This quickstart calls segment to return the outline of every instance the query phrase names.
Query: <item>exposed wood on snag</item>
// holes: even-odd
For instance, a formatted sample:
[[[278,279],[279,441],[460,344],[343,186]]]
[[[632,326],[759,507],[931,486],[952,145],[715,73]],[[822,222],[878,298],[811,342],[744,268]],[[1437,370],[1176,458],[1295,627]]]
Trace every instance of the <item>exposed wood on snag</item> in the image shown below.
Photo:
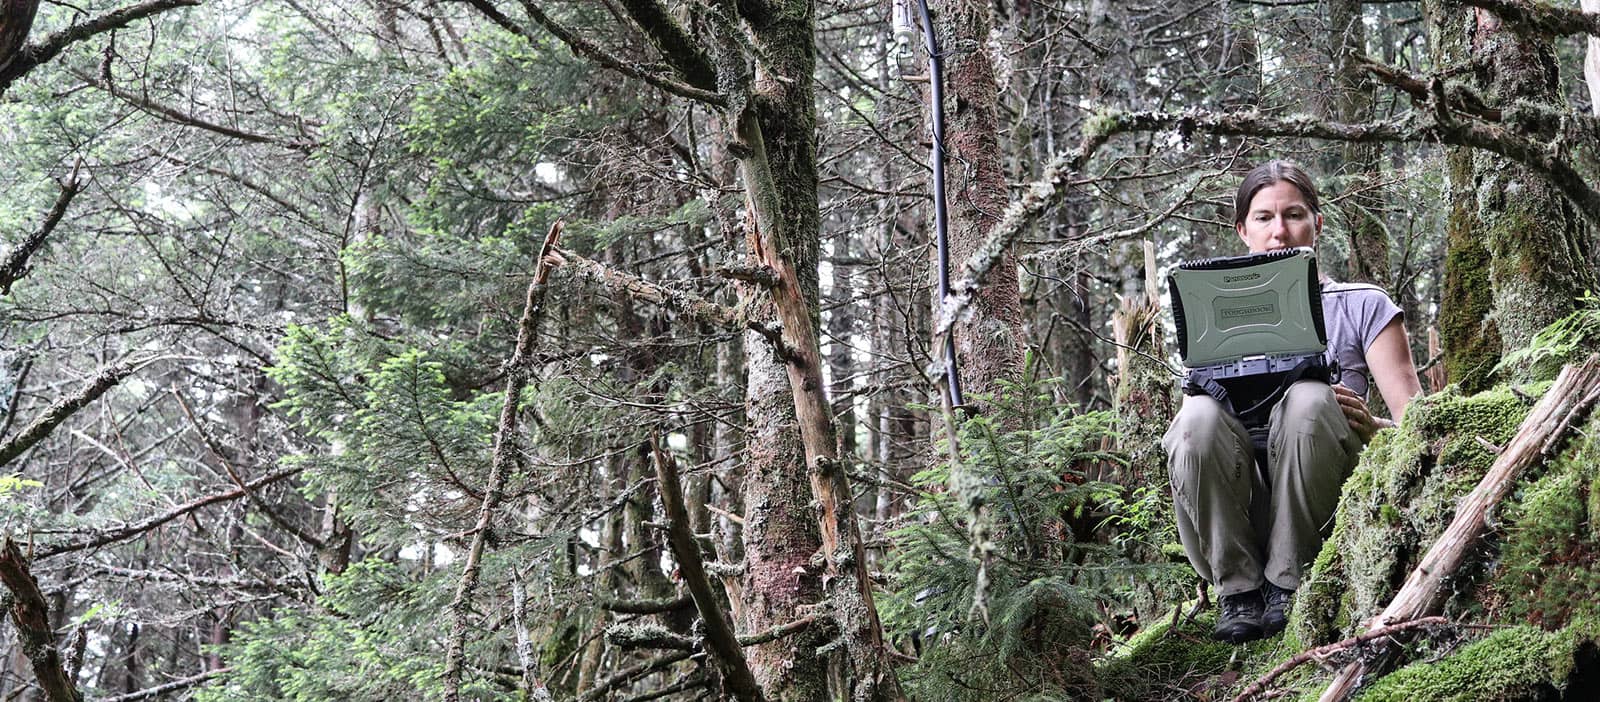
[[[1523,471],[1555,453],[1569,429],[1583,421],[1600,396],[1600,354],[1579,365],[1565,367],[1553,385],[1533,409],[1476,487],[1461,501],[1451,524],[1422,558],[1388,606],[1368,623],[1369,630],[1405,623],[1436,613],[1451,591],[1445,583],[1463,563],[1467,554],[1485,534],[1487,513],[1513,491]],[[1323,702],[1343,701],[1359,686],[1368,670],[1366,664],[1359,660],[1344,667],[1320,697]]]

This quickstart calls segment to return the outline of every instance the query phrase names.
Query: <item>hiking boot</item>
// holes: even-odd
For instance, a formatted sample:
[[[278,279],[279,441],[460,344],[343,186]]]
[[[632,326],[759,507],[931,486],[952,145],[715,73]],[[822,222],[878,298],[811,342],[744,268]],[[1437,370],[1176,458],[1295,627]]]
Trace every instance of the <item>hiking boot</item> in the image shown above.
[[[1287,624],[1287,617],[1291,606],[1294,590],[1283,588],[1267,582],[1262,589],[1265,606],[1261,621],[1263,636],[1271,637],[1284,630]]]
[[[1244,593],[1220,596],[1219,601],[1220,612],[1212,638],[1234,644],[1239,644],[1258,639],[1263,636],[1262,622],[1263,600],[1260,589]]]

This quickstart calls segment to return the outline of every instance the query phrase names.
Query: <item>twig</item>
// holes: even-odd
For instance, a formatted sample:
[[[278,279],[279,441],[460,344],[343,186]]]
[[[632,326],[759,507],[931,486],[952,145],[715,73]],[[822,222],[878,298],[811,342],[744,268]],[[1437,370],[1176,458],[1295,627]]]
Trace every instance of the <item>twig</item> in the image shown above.
[[[73,394],[59,399],[17,435],[0,446],[0,466],[5,466],[51,434],[61,423],[108,391],[140,366],[133,362],[124,362],[103,369],[86,385]]]
[[[142,3],[122,8],[79,24],[75,24],[44,38],[41,42],[25,46],[7,61],[0,64],[0,97],[4,94],[14,82],[40,65],[51,60],[68,46],[101,33],[123,27],[137,20],[179,7],[200,5],[200,0],[152,0]]]
[[[1372,640],[1419,628],[1426,628],[1451,624],[1448,618],[1440,616],[1432,616],[1375,629],[1344,640],[1304,651],[1285,661],[1266,674],[1249,685],[1232,702],[1244,702],[1264,692],[1270,684],[1283,675],[1306,662],[1322,660],[1332,654],[1345,649],[1360,646]]]
[[[125,526],[83,539],[40,548],[35,551],[36,560],[53,556],[102,546],[131,538],[207,506],[243,497],[250,491],[298,474],[303,471],[301,467],[283,469],[255,479],[238,488],[201,497],[168,511]]]
[[[165,696],[174,692],[196,686],[209,680],[232,672],[232,668],[225,667],[210,670],[197,675],[176,680],[149,688],[121,695],[101,699],[100,702],[136,702]]]

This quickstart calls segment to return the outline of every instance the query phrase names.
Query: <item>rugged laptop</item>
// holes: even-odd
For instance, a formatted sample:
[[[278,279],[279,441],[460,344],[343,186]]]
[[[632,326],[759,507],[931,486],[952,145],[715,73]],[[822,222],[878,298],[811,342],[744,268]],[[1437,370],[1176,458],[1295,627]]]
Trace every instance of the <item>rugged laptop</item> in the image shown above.
[[[1189,373],[1185,392],[1211,394],[1242,417],[1275,401],[1288,384],[1301,377],[1327,379],[1330,375],[1325,356],[1327,341],[1315,252],[1304,247],[1234,257],[1214,258],[1181,263],[1168,277],[1180,354]]]

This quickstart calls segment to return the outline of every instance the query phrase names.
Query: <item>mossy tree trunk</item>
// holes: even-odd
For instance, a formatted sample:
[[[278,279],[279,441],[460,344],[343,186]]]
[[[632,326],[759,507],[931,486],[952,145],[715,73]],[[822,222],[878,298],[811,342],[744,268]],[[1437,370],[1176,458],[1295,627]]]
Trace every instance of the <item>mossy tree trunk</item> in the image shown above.
[[[777,655],[751,656],[757,677],[768,694],[783,699],[822,699],[828,695],[826,667],[817,655],[818,637],[835,635],[843,644],[847,688],[840,696],[869,700],[898,698],[898,685],[888,664],[850,490],[837,447],[837,429],[823,384],[820,342],[819,265],[821,225],[817,193],[815,85],[815,3],[811,0],[746,0],[737,4],[759,61],[749,101],[737,118],[741,171],[755,227],[749,232],[752,255],[773,271],[776,284],[768,296],[771,314],[781,325],[781,334],[750,353],[750,423],[770,428],[769,446],[751,445],[752,464],[746,479],[746,564],[751,564],[757,548],[780,550],[787,561],[747,573],[743,591],[769,614],[782,616],[769,620],[746,609],[750,630],[788,623],[825,595],[836,631],[820,626],[809,637],[785,639]],[[787,411],[773,394],[779,391],[775,363],[787,381]],[[778,602],[763,590],[787,588],[793,596]],[[764,539],[779,543],[756,543],[757,519],[766,519]],[[758,413],[788,411],[779,426]],[[769,480],[782,489],[782,494],[760,494]],[[792,498],[807,481],[811,490],[804,500]],[[735,67],[719,66],[726,85]],[[754,464],[759,460],[769,461],[760,471]],[[765,452],[782,444],[781,452]]]
[[[1484,391],[1493,384],[1492,371],[1500,358],[1500,337],[1498,327],[1491,314],[1493,299],[1488,277],[1488,254],[1481,237],[1475,188],[1474,161],[1470,148],[1446,146],[1444,159],[1448,200],[1446,220],[1446,252],[1443,287],[1438,322],[1447,382],[1456,383],[1468,394]],[[1467,61],[1467,36],[1471,15],[1442,0],[1429,0],[1423,5],[1429,21],[1430,49],[1436,68],[1455,66]]]
[[[1451,150],[1447,156],[1447,175],[1452,198],[1448,222],[1445,285],[1440,322],[1448,377],[1468,391],[1482,390],[1493,382],[1490,372],[1506,352],[1526,346],[1536,333],[1574,309],[1577,297],[1595,284],[1589,229],[1569,201],[1553,185],[1529,169],[1492,154]],[[1509,108],[1520,102],[1560,108],[1558,68],[1549,42],[1532,34],[1515,32],[1487,10],[1463,10],[1454,4],[1431,0],[1425,4],[1432,34],[1430,43],[1438,66],[1445,70],[1470,63],[1474,85],[1492,107]],[[1556,141],[1555,125],[1520,125],[1551,142]],[[1519,377],[1521,369],[1511,368],[1510,377]]]
[[[1479,205],[1485,245],[1490,257],[1490,280],[1494,296],[1492,315],[1499,328],[1503,354],[1528,345],[1535,334],[1575,309],[1577,298],[1594,285],[1588,227],[1572,204],[1553,185],[1532,170],[1486,154],[1477,155]],[[1471,41],[1474,64],[1488,74],[1479,76],[1491,102],[1507,110],[1522,100],[1554,107],[1563,106],[1556,60],[1550,43],[1529,32],[1516,32],[1491,13],[1477,9]],[[1559,139],[1554,124],[1527,127],[1549,143]]]
[[[949,209],[949,247],[953,272],[983,245],[1008,203],[1005,153],[1000,143],[999,86],[988,42],[993,24],[992,5],[985,0],[960,0],[941,4],[935,21],[945,57],[947,181]],[[1006,250],[973,297],[969,320],[954,327],[957,361],[965,394],[991,395],[998,390],[1000,381],[1020,378],[1022,359],[1022,314],[1016,258]]]
[[[1381,220],[1384,201],[1379,170],[1382,151],[1379,144],[1348,142],[1342,146],[1345,201],[1341,208],[1344,228],[1351,242],[1347,273],[1349,281],[1371,283],[1387,287],[1390,277],[1388,262],[1388,237]],[[1372,119],[1375,85],[1369,74],[1351,59],[1366,54],[1366,35],[1361,2],[1357,0],[1329,0],[1328,5],[1331,43],[1330,52],[1334,64],[1335,93],[1332,106],[1336,120],[1347,123],[1358,123]]]

